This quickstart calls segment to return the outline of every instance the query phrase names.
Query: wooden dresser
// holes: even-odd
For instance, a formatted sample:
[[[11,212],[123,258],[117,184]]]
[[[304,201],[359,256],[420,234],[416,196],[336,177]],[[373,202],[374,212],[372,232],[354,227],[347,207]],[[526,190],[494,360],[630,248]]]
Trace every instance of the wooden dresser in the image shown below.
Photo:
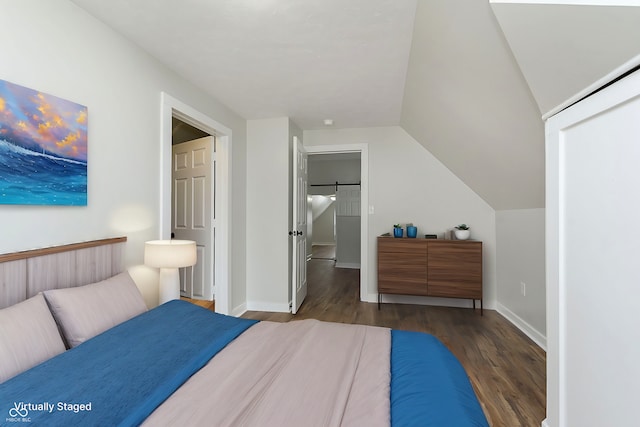
[[[483,310],[482,273],[482,242],[469,240],[445,240],[414,238],[396,238],[388,236],[379,236],[378,241],[378,304],[380,308],[381,294],[399,294],[423,296],[472,299],[474,310],[476,300],[480,301],[481,315]]]

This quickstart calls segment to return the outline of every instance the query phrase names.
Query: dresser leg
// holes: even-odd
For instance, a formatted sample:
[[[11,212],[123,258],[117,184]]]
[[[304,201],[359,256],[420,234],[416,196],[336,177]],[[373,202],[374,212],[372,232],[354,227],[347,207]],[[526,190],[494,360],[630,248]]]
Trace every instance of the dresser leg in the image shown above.
[[[381,295],[382,294],[378,293],[378,310],[380,310],[381,304]]]
[[[484,300],[480,299],[480,306],[481,312],[481,316],[483,316],[483,301]]]

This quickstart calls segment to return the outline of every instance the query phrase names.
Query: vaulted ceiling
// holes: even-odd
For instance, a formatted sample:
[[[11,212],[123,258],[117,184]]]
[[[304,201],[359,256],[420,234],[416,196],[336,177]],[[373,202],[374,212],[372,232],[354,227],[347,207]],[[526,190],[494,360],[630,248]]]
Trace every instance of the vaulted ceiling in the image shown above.
[[[635,0],[556,0],[491,0],[189,0],[71,0],[246,119],[288,116],[304,130],[323,128],[323,119],[333,119],[337,128],[400,125],[496,210],[544,207],[544,126],[540,117],[640,52],[640,8],[628,6]],[[581,3],[578,7],[550,3]]]

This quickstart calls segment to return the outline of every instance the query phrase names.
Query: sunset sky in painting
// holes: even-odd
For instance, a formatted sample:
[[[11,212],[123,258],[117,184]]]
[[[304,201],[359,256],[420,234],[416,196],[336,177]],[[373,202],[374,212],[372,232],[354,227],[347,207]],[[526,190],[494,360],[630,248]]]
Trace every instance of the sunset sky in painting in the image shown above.
[[[87,107],[75,103],[2,80],[0,80],[0,139],[33,151],[49,153],[58,156],[83,162],[87,162]]]

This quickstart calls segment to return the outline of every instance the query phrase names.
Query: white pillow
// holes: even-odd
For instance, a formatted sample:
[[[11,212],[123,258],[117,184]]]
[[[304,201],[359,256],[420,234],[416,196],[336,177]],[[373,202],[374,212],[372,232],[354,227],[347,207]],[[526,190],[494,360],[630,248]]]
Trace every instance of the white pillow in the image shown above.
[[[70,347],[74,347],[91,338],[147,310],[143,297],[128,272],[124,272],[103,281],[79,287],[45,291],[44,294],[53,315],[61,329],[67,343]]]
[[[42,293],[27,300],[10,307],[0,310],[0,383],[28,369],[67,350]]]

